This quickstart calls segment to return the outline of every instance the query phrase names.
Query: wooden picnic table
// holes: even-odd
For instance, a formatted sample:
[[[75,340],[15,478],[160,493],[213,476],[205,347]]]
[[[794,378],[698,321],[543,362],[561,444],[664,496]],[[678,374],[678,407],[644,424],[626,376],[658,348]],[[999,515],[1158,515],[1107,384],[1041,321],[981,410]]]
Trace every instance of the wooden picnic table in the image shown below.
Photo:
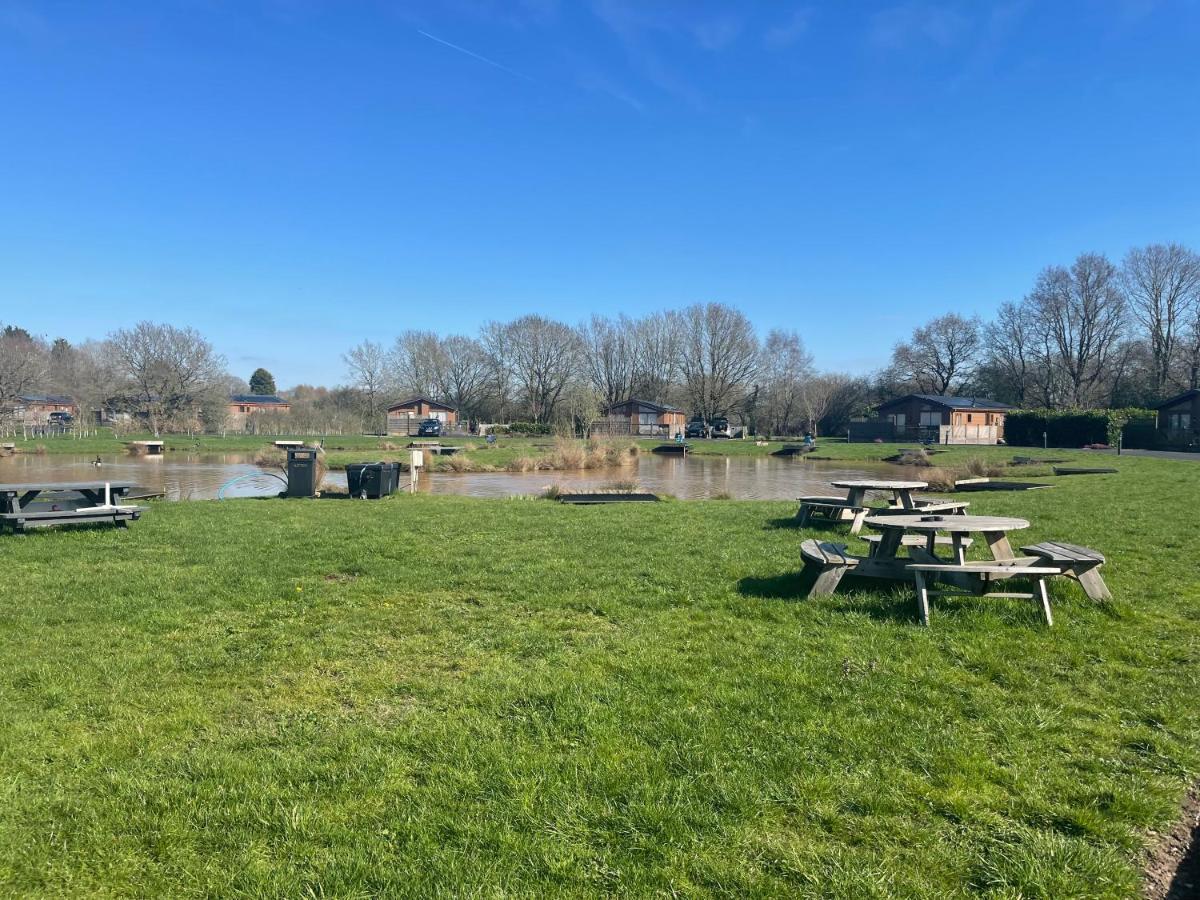
[[[0,484],[0,513],[15,513],[26,507],[43,494],[76,494],[94,506],[103,505],[105,498],[105,488],[108,484],[110,496],[114,502],[123,497],[135,486],[133,482],[117,482],[92,481],[88,482],[56,483],[24,483]]]
[[[867,526],[881,531],[883,538],[875,553],[876,557],[889,558],[897,557],[905,532],[912,532],[928,536],[926,552],[933,556],[936,536],[939,532],[949,533],[953,542],[955,561],[963,562],[965,548],[962,540],[975,532],[982,535],[996,561],[1017,560],[1007,537],[1008,532],[1028,528],[1030,523],[1025,519],[976,515],[911,514],[903,515],[872,516],[864,521]]]
[[[878,515],[921,511],[928,512],[963,513],[969,504],[963,501],[913,497],[913,493],[927,488],[929,484],[919,481],[875,480],[845,480],[832,482],[831,486],[848,491],[845,498],[830,496],[808,496],[800,498],[801,506],[797,513],[801,526],[807,525],[814,515],[822,516],[831,521],[851,521],[850,534],[858,534],[868,514]],[[891,504],[884,508],[871,508],[866,505],[866,496],[869,491],[891,492],[892,496]]]
[[[92,482],[0,484],[0,526],[8,526],[15,532],[28,528],[70,524],[85,524],[94,523],[113,524],[123,527],[140,516],[141,508],[124,505],[120,502],[134,487],[133,482]],[[106,505],[106,488],[108,493],[108,505]]]

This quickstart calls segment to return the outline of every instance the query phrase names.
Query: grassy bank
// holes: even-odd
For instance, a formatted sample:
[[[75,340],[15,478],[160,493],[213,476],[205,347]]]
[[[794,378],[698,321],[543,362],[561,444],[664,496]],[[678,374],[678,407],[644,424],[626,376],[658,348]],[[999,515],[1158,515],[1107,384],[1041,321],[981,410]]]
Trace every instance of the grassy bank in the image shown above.
[[[65,895],[346,895],[706,893],[848,897],[959,896],[1135,897],[1146,830],[1167,824],[1200,765],[1200,622],[1194,517],[1200,486],[1189,463],[1122,458],[1120,475],[1059,479],[1053,491],[973,496],[973,511],[1026,516],[1035,526],[1020,537],[1068,539],[1104,550],[1116,603],[1097,607],[1070,584],[1053,585],[1057,627],[1046,630],[1028,601],[944,599],[935,603],[932,629],[917,627],[910,593],[876,586],[814,602],[795,599],[799,540],[791,503],[703,502],[576,508],[547,502],[402,496],[379,502],[277,500],[158,504],[131,530],[61,531],[1,539],[7,570],[0,587],[1,892]]]
[[[109,455],[125,453],[128,441],[163,440],[165,452],[218,453],[253,453],[262,448],[272,446],[275,440],[302,440],[308,442],[322,441],[329,449],[364,450],[380,448],[388,439],[366,435],[294,436],[274,436],[238,434],[169,435],[135,434],[117,436],[104,429],[98,435],[78,439],[68,435],[44,436],[26,440],[19,437],[0,438],[0,443],[15,443],[17,453],[34,454],[86,454]]]

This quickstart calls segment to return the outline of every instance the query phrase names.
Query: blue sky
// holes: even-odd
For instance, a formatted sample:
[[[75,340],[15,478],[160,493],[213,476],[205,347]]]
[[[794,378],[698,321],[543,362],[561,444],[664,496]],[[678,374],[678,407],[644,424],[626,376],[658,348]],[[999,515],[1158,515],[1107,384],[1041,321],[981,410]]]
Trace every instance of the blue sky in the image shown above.
[[[864,371],[883,363],[893,342],[920,320],[951,310],[983,313],[1025,293],[1040,268],[1092,249],[1118,257],[1131,245],[1175,239],[1200,248],[1200,2],[739,3],[531,0],[416,3],[338,0],[155,0],[106,3],[0,0],[0,320],[76,340],[145,318],[198,327],[213,340],[239,375],[266,364],[282,385],[343,380],[340,352],[365,337],[388,340],[406,327],[472,333],[484,320],[537,312],[575,323],[593,312],[633,314],[712,299],[741,307],[760,327],[799,330],[822,367]]]

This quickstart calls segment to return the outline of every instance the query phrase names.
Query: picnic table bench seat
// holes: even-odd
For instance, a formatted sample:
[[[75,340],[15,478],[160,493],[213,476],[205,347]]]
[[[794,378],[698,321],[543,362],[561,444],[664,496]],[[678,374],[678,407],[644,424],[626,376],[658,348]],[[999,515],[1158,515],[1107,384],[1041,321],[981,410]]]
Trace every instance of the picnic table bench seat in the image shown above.
[[[1047,625],[1053,625],[1053,619],[1044,579],[1061,573],[1057,567],[1030,565],[1020,559],[995,563],[970,563],[914,562],[905,567],[915,578],[919,614],[923,625],[929,625],[929,596],[967,594],[984,597],[1033,599],[1038,600]],[[1014,577],[1028,578],[1034,581],[1037,593],[995,592],[987,590],[993,582]],[[954,586],[956,590],[931,590],[927,582],[943,580]]]
[[[847,553],[847,545],[809,539],[801,543],[801,555],[804,562],[804,576],[809,583],[807,594],[811,596],[832,594],[845,574],[857,566],[861,558]]]
[[[29,528],[74,524],[110,523],[125,528],[129,521],[138,519],[142,511],[142,507],[110,507],[108,508],[94,508],[24,511],[0,513],[0,524],[7,525],[14,533]]]
[[[868,510],[866,506],[849,504],[845,498],[837,497],[802,497],[798,514],[800,528],[806,526],[816,515],[832,522],[837,522],[849,520],[851,523],[850,534],[856,534],[860,531]]]
[[[1106,562],[1104,555],[1089,548],[1063,542],[1045,541],[1040,543],[1021,547],[1022,552],[1041,559],[1041,564],[1055,567],[1060,575],[1077,580],[1089,598],[1098,601],[1112,600],[1112,596],[1098,569]]]

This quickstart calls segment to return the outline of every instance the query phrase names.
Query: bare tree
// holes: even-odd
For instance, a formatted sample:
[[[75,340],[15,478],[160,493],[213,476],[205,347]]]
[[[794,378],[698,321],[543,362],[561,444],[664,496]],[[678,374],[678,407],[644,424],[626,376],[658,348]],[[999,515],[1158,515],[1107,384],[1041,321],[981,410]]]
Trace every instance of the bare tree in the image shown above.
[[[982,326],[977,317],[967,318],[951,313],[937,318],[915,329],[909,341],[897,344],[892,354],[892,367],[899,376],[915,384],[920,392],[943,395],[960,388],[973,377],[978,364],[982,345]]]
[[[514,377],[510,331],[505,323],[492,321],[485,324],[480,330],[480,343],[485,353],[486,361],[488,390],[491,396],[492,408],[498,421],[508,421],[513,398]]]
[[[1051,267],[1042,272],[1030,297],[1042,334],[1045,357],[1042,363],[1048,368],[1047,379],[1056,372],[1061,374],[1065,391],[1064,400],[1072,407],[1088,407],[1097,401],[1109,364],[1121,336],[1125,318],[1125,298],[1119,287],[1117,270],[1107,258],[1099,254],[1081,254],[1071,268]]]
[[[464,336],[453,335],[442,340],[440,346],[440,362],[437,385],[442,399],[457,406],[461,417],[477,420],[488,384],[489,358],[478,340]]]
[[[759,352],[757,337],[748,318],[739,311],[717,303],[696,304],[682,311],[679,318],[681,330],[678,363],[684,389],[695,411],[708,420],[718,415],[728,415],[736,408],[757,368]]]
[[[526,315],[506,325],[510,368],[527,407],[531,420],[540,423],[551,422],[560,398],[569,381],[576,374],[579,362],[579,339],[575,330],[562,323],[534,315]]]
[[[800,421],[803,405],[804,386],[812,377],[812,358],[795,332],[773,329],[768,335],[763,345],[758,373],[761,390],[759,406],[772,434],[794,433]]]
[[[805,428],[815,436],[820,432],[821,424],[833,411],[840,400],[845,400],[845,395],[850,386],[860,382],[848,375],[839,373],[826,373],[810,377],[803,382],[800,392],[800,402],[804,417]]]
[[[614,319],[593,315],[590,321],[580,326],[579,331],[585,373],[592,388],[599,398],[601,405],[606,406],[628,399],[632,396],[637,364],[637,340],[635,323],[623,314]],[[653,396],[642,399],[659,401],[664,398]]]
[[[0,404],[9,404],[19,396],[39,386],[46,373],[47,363],[47,349],[43,343],[21,328],[9,325],[0,327]]]
[[[389,379],[397,389],[428,397],[438,392],[437,385],[443,373],[444,356],[441,345],[442,339],[432,331],[407,330],[398,336],[387,358],[387,364],[390,371]]]
[[[1036,343],[1037,337],[1033,313],[1028,303],[1005,302],[1001,305],[994,321],[988,324],[984,330],[984,342],[987,348],[986,366],[997,390],[992,391],[993,398],[1008,401],[1020,406],[1025,404],[1032,385],[1032,369],[1036,361]]]
[[[678,379],[678,361],[681,336],[681,318],[677,312],[661,312],[649,315],[637,321],[634,330],[635,359],[631,390],[632,395],[657,402],[668,402]]]
[[[1198,308],[1194,310],[1185,333],[1184,348],[1183,384],[1189,390],[1200,387],[1200,304]]]
[[[364,341],[344,354],[342,358],[347,368],[352,384],[361,394],[368,430],[373,432],[381,427],[382,409],[386,394],[392,385],[389,369],[389,361],[382,345],[368,340]]]
[[[1148,336],[1152,365],[1152,391],[1160,398],[1171,378],[1174,363],[1179,351],[1178,343],[1180,328],[1186,328],[1188,317],[1200,302],[1200,255],[1178,244],[1171,243],[1131,249],[1124,259],[1121,276],[1131,312]]]
[[[192,429],[199,420],[202,407],[224,403],[228,397],[218,397],[225,372],[225,360],[196,330],[143,321],[130,329],[120,329],[110,334],[107,343],[117,372],[126,385],[131,397],[146,416],[154,433],[158,434],[162,425],[173,423]]]

